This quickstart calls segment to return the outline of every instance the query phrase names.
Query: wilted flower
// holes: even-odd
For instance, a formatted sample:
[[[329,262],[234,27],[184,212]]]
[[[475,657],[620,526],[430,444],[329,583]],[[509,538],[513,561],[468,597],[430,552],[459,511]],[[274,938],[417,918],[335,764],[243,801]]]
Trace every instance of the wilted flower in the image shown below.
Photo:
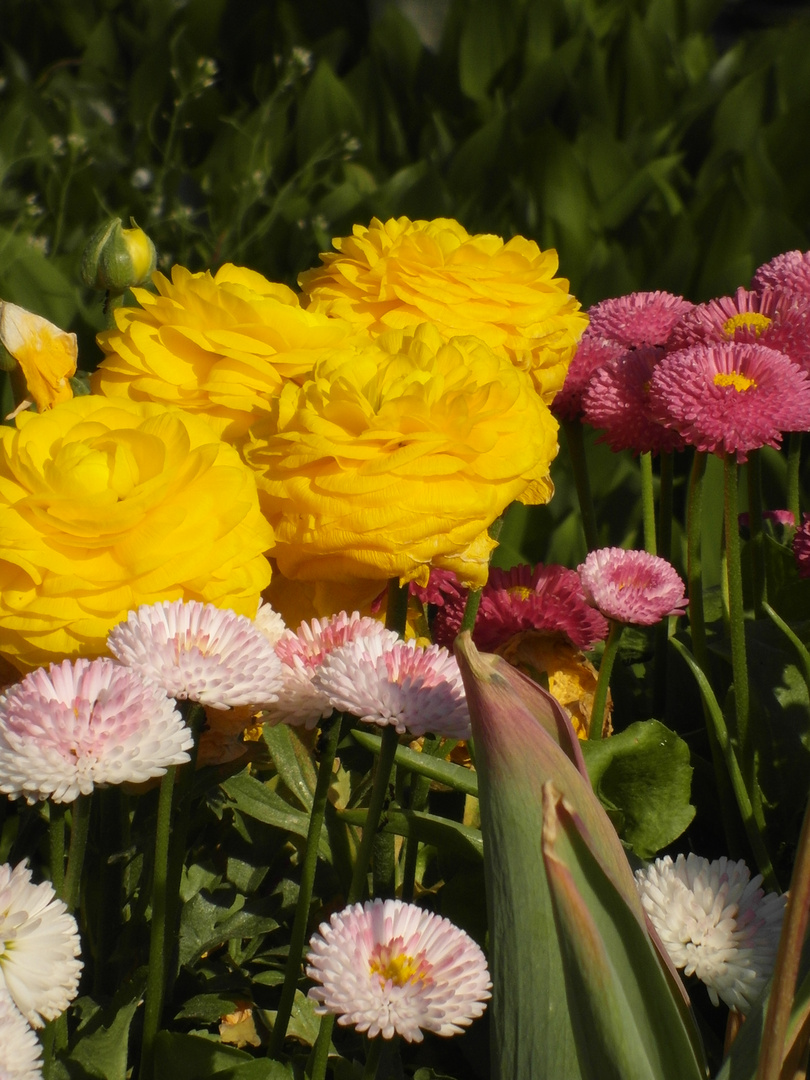
[[[655,367],[650,382],[650,410],[663,424],[676,430],[686,442],[699,450],[720,455],[735,454],[738,462],[746,462],[748,452],[766,445],[779,447],[783,431],[810,430],[810,382],[806,373],[781,352],[753,343],[720,342],[695,346],[668,355]]]
[[[295,293],[283,284],[274,283],[250,269],[226,264],[214,275],[208,272],[194,274],[179,266],[173,267],[171,282],[159,272],[153,276],[158,292],[138,289],[133,292],[141,307],[118,308],[115,312],[116,328],[100,333],[98,341],[106,355],[90,382],[94,392],[111,397],[155,401],[204,415],[230,441],[243,439],[251,423],[268,412],[285,379],[300,379],[309,373],[319,356],[346,343],[357,327],[301,308]]]
[[[357,639],[329,653],[313,676],[314,685],[327,696],[333,707],[351,713],[364,722],[393,727],[401,734],[407,731],[416,737],[429,733],[454,739],[467,739],[470,734],[469,712],[460,672],[455,657],[445,648],[435,645],[423,649],[413,641],[403,641],[390,634]]]
[[[80,942],[76,921],[47,881],[36,885],[31,882],[31,871],[25,861],[13,868],[8,864],[0,865],[0,991],[8,994],[23,1017],[35,1028],[60,1015],[76,995],[83,965],[80,959]]]
[[[183,597],[211,602],[252,616],[272,572],[264,554],[273,544],[273,532],[260,512],[253,473],[201,418],[150,403],[106,399],[91,395],[64,402],[44,414],[20,414],[16,429],[0,427],[0,652],[24,669],[67,656],[105,653],[107,632],[132,608],[159,600]]]
[[[251,619],[231,611],[195,601],[167,601],[130,611],[126,620],[115,627],[108,636],[108,648],[119,660],[144,678],[160,685],[172,698],[197,702],[222,710],[238,706],[263,706],[276,701],[281,684],[281,664],[271,644]]]
[[[5,993],[0,993],[0,1076],[5,1080],[42,1080],[42,1048],[38,1038],[28,1023]]]
[[[302,274],[298,280],[309,301],[309,308],[359,323],[375,335],[390,329],[411,329],[423,322],[437,323],[445,340],[460,335],[474,335],[519,367],[530,372],[539,393],[549,402],[561,387],[575,347],[588,322],[565,279],[555,277],[559,265],[555,250],[541,251],[536,243],[517,235],[506,243],[495,235],[470,235],[456,220],[445,218],[415,221],[402,217],[383,222],[374,217],[368,227],[356,225],[351,236],[333,240],[337,252],[321,254],[322,266]]]
[[[647,552],[617,548],[604,548],[590,552],[578,569],[585,595],[606,617],[617,622],[638,625],[654,625],[666,616],[683,614],[687,602],[684,596],[684,583],[670,563]]]
[[[193,737],[162,688],[144,681],[138,675],[105,657],[92,661],[80,659],[32,672],[0,697],[0,791],[14,798],[24,796],[29,802],[49,798],[64,803],[90,793],[96,785],[142,782],[165,773],[167,767],[187,761]]]
[[[636,879],[644,908],[675,966],[684,970],[686,975],[696,975],[706,986],[713,1005],[721,999],[731,1008],[746,1014],[760,994],[774,967],[787,896],[762,892],[760,875],[750,879],[750,871],[742,860],[735,862],[725,857],[710,862],[691,853],[678,856],[675,862],[668,855],[636,873]]]
[[[492,542],[486,529],[513,499],[540,504],[552,496],[549,465],[557,450],[557,425],[523,374],[474,338],[457,338],[445,344],[436,328],[425,324],[411,336],[393,332],[354,356],[322,361],[302,388],[287,383],[279,397],[277,421],[253,427],[243,456],[257,472],[263,508],[277,535],[273,555],[283,575],[308,580],[391,579],[427,581],[429,565],[455,570],[468,583],[484,583]]]
[[[795,250],[778,255],[774,259],[758,268],[753,278],[752,287],[756,292],[762,292],[767,289],[774,289],[798,294],[810,300],[810,251],[803,252]]]
[[[378,899],[346,908],[321,925],[310,941],[307,975],[318,984],[309,991],[309,996],[320,1003],[315,1012],[336,1014],[340,1025],[352,1025],[372,1038],[379,1036],[390,1040],[396,1033],[409,1042],[422,1042],[424,1030],[444,1036],[456,1035],[483,1013],[492,988],[484,956],[478,945],[464,932],[442,917],[401,901]]]
[[[48,409],[58,402],[69,400],[74,395],[69,379],[76,373],[78,351],[76,335],[62,330],[47,320],[16,305],[0,301],[0,342],[19,365],[30,397],[40,411]]]

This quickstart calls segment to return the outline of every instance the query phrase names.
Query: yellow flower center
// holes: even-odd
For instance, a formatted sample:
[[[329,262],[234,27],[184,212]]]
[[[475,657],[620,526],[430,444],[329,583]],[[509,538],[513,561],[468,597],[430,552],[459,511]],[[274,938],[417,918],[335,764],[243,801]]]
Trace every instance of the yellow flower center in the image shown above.
[[[741,312],[728,319],[723,325],[723,332],[727,338],[733,338],[738,328],[751,328],[757,337],[772,324],[772,320],[760,312]]]
[[[714,377],[714,384],[717,386],[733,386],[736,391],[740,392],[744,392],[752,387],[756,388],[757,383],[753,380],[737,372],[729,373],[717,373]]]
[[[401,987],[408,983],[423,980],[428,976],[423,956],[412,957],[400,951],[396,951],[391,945],[379,945],[370,959],[369,965],[371,974],[377,974],[383,982],[391,981],[395,985]]]
[[[510,595],[520,600],[525,601],[534,595],[534,590],[525,586],[514,586],[508,590]]]

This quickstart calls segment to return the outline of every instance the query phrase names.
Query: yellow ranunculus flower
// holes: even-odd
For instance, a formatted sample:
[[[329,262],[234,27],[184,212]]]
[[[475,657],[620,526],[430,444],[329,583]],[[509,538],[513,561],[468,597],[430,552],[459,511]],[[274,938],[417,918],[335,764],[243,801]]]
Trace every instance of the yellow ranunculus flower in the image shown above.
[[[206,415],[229,441],[239,441],[256,418],[267,412],[283,381],[307,376],[320,355],[357,334],[357,326],[301,309],[297,295],[285,285],[273,283],[252,270],[227,264],[216,273],[194,273],[175,265],[171,281],[159,273],[152,275],[158,294],[142,289],[132,290],[141,306],[116,309],[116,328],[101,333],[97,339],[106,356],[91,380],[93,392],[107,396],[156,401]]]
[[[337,253],[322,253],[323,266],[300,275],[299,283],[309,298],[309,309],[359,322],[375,335],[391,328],[402,329],[427,321],[438,324],[445,338],[469,334],[479,337],[521,369],[530,371],[536,388],[548,405],[562,385],[577,343],[589,320],[569,291],[569,281],[556,277],[559,262],[555,250],[541,251],[536,243],[517,235],[506,243],[499,237],[487,234],[471,235],[454,219],[415,221],[402,217],[382,222],[374,217],[369,227],[355,225],[352,236],[333,240]]]
[[[11,303],[0,302],[0,341],[20,366],[28,393],[40,411],[48,409],[58,402],[72,399],[73,393],[69,379],[77,370],[77,335],[62,330],[42,317]]]
[[[63,658],[103,654],[108,631],[138,605],[183,598],[209,602],[253,617],[261,591],[270,581],[270,566],[263,553],[272,546],[273,533],[260,511],[254,475],[204,420],[161,405],[83,395],[42,414],[24,413],[17,418],[17,429],[0,428],[0,652],[23,670]]]
[[[475,337],[456,338],[446,344],[436,328],[425,323],[413,333],[391,332],[370,346],[322,361],[302,387],[289,383],[282,390],[274,417],[253,429],[242,453],[258,474],[261,504],[277,535],[272,554],[282,575],[312,581],[398,578],[425,582],[430,565],[454,570],[465,583],[482,584],[493,544],[486,530],[512,500],[541,503],[552,496],[549,465],[557,450],[557,424],[525,375]]]

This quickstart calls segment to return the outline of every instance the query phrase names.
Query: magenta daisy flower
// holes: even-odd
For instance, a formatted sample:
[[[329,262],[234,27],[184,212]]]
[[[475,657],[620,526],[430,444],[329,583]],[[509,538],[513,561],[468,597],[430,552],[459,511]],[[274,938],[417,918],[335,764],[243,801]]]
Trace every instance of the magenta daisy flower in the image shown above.
[[[667,350],[673,352],[701,343],[726,342],[759,344],[783,353],[805,370],[810,370],[810,299],[793,293],[770,289],[755,292],[739,288],[734,295],[715,299],[695,307],[685,315],[674,329]]]
[[[63,901],[57,898],[50,882],[32,883],[30,869],[25,861],[12,868],[9,864],[0,865],[0,994],[7,994],[30,1025],[38,1027],[60,1015],[76,995],[83,964],[80,958],[80,941],[76,920],[69,914]]]
[[[682,317],[693,308],[693,304],[682,297],[664,291],[638,292],[602,301],[589,309],[589,332],[630,348],[666,345],[674,327]]]
[[[562,420],[575,421],[581,419],[582,407],[582,398],[592,376],[607,364],[622,357],[628,351],[626,346],[599,336],[591,332],[589,327],[582,336],[567,372],[563,386],[554,399],[551,407],[553,414]]]
[[[24,796],[29,803],[49,798],[57,802],[68,802],[91,792],[96,785],[138,783],[164,774],[168,766],[189,761],[188,749],[192,746],[192,735],[164,690],[110,659],[102,658],[91,661],[82,658],[32,672],[0,696],[0,791],[12,798]]]
[[[795,250],[778,255],[769,262],[759,267],[753,276],[752,287],[756,292],[762,292],[767,289],[776,289],[798,294],[810,300],[810,251],[803,252]]]
[[[760,345],[728,342],[698,345],[669,355],[662,360],[653,372],[650,389],[650,409],[664,424],[678,431],[688,443],[700,450],[720,455],[735,454],[739,462],[746,462],[748,452],[764,445],[779,447],[782,431],[800,431],[810,429],[810,382],[808,375],[781,353]]]
[[[802,517],[802,523],[798,528],[793,538],[792,547],[798,570],[799,576],[803,578],[810,577],[810,514],[804,513]]]
[[[429,733],[456,739],[467,739],[470,734],[470,719],[460,672],[455,657],[444,648],[436,645],[421,649],[415,642],[380,635],[355,640],[327,655],[313,677],[314,684],[327,696],[333,707],[350,713],[364,722],[385,726],[392,725],[400,735],[406,731],[417,737]]]
[[[414,581],[410,582],[409,588],[410,594],[416,597],[421,603],[441,607],[452,601],[466,602],[467,590],[460,584],[456,575],[453,571],[436,568],[431,568],[427,586],[421,586]]]
[[[143,677],[162,686],[171,697],[198,702],[221,710],[244,705],[261,707],[277,700],[281,679],[281,665],[269,640],[253,620],[199,601],[179,601],[140,606],[137,612],[130,611],[127,620],[117,625],[108,635],[108,647],[118,659]]]
[[[443,1036],[458,1034],[485,1010],[492,986],[483,952],[469,936],[446,919],[399,900],[375,900],[349,906],[323,923],[310,941],[307,974],[315,983],[308,996],[318,1002],[317,1014],[335,1013],[339,1025],[352,1025],[372,1038],[401,1036],[408,1042],[422,1042],[424,1030]]]
[[[637,454],[647,452],[656,453],[682,449],[685,443],[678,432],[661,424],[650,411],[649,398],[650,381],[653,372],[665,353],[664,348],[642,347],[626,354],[595,372],[584,392],[582,400],[583,419],[593,427],[605,431],[600,441],[606,441],[614,452],[629,449]]]
[[[353,612],[350,616],[343,610],[338,615],[302,623],[297,631],[285,630],[276,645],[276,653],[281,663],[281,685],[278,701],[267,709],[267,721],[274,724],[282,722],[311,729],[332,713],[333,707],[327,695],[312,679],[328,655],[336,649],[358,639],[379,636],[391,641],[399,640],[396,634],[386,629],[381,621]]]
[[[638,625],[654,625],[666,616],[683,614],[687,602],[684,596],[684,583],[669,562],[648,552],[615,548],[603,548],[591,552],[578,569],[584,591],[590,602],[609,619],[622,623]]]

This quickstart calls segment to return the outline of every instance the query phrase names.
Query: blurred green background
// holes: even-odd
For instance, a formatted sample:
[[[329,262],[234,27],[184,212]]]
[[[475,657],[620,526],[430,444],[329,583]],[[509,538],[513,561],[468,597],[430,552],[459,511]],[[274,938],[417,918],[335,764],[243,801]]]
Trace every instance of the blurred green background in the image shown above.
[[[196,270],[234,260],[290,284],[338,236],[374,215],[455,216],[472,232],[521,233],[559,251],[562,271],[584,304],[636,289],[666,288],[698,301],[747,283],[756,266],[782,250],[810,247],[810,75],[810,19],[806,4],[719,0],[206,0],[3,0],[0,106],[0,296],[38,311],[89,341],[102,319],[99,301],[78,286],[77,262],[86,239],[107,215],[131,216],[154,237],[163,270],[178,262]]]

